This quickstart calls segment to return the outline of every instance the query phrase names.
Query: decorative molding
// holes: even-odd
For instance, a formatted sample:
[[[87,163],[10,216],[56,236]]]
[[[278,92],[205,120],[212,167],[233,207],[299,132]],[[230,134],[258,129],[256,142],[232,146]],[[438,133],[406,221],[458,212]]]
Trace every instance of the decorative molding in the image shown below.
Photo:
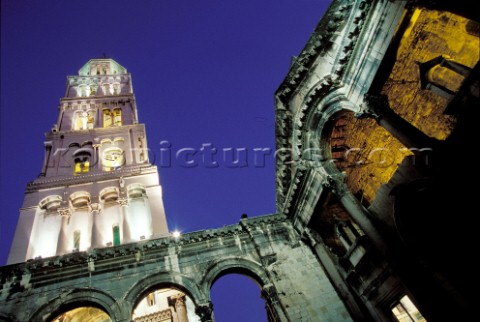
[[[67,217],[69,219],[71,217],[72,211],[69,207],[65,207],[57,209],[58,214],[63,217]]]
[[[26,192],[33,192],[41,189],[50,188],[58,186],[69,186],[78,184],[89,183],[93,181],[100,181],[114,179],[118,179],[120,176],[125,177],[134,176],[153,173],[157,173],[157,167],[154,165],[143,165],[139,166],[130,166],[114,171],[106,172],[102,171],[89,173],[75,176],[76,177],[45,177],[39,178],[27,184]]]
[[[288,74],[276,92],[276,96],[280,98],[282,102],[289,102],[299,85],[308,75],[311,68],[314,64],[317,58],[322,56],[331,49],[333,43],[341,28],[344,27],[348,20],[348,17],[353,6],[351,1],[334,1],[320,22],[315,29],[301,53],[293,62]]]

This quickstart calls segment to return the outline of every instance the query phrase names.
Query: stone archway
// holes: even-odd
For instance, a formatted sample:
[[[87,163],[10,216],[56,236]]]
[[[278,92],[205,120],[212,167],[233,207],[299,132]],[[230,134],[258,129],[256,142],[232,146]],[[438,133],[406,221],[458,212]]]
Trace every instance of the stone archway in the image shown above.
[[[64,292],[41,307],[29,320],[35,322],[51,321],[61,314],[80,307],[91,307],[96,308],[106,313],[112,321],[130,321],[125,319],[125,313],[122,307],[109,295],[103,291],[92,289],[75,289],[70,291]]]
[[[214,262],[206,269],[206,273],[203,275],[201,287],[208,295],[214,283],[223,276],[231,274],[239,274],[250,278],[256,282],[261,291],[261,295],[265,300],[267,313],[266,313],[271,321],[281,321],[285,315],[282,307],[279,303],[278,297],[275,288],[271,282],[267,272],[262,265],[254,261],[238,257],[229,257]]]
[[[183,321],[196,322],[191,320],[195,320],[194,315],[199,303],[204,297],[201,293],[199,288],[191,278],[181,274],[171,272],[165,273],[153,274],[142,279],[129,289],[124,299],[125,304],[129,306],[129,314],[130,318],[136,321],[143,321],[149,315],[155,314],[159,316],[163,314],[164,316],[179,315],[174,318],[179,321]]]

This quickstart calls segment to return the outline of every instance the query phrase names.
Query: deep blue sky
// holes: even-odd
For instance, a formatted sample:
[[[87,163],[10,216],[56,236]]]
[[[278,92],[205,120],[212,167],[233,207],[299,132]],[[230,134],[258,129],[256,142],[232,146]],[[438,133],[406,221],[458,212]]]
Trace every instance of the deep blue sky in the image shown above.
[[[22,200],[25,185],[40,173],[43,156],[43,136],[56,121],[59,98],[65,94],[66,75],[74,75],[89,59],[106,55],[115,59],[132,74],[140,121],[146,124],[148,142],[152,157],[159,165],[160,141],[169,141],[173,152],[186,147],[199,148],[204,144],[210,144],[219,149],[219,168],[205,168],[200,161],[198,167],[186,168],[173,160],[172,166],[159,169],[169,227],[186,232],[237,223],[242,212],[252,216],[273,213],[275,208],[274,156],[267,156],[265,167],[254,167],[253,148],[274,148],[274,93],[288,71],[291,57],[299,54],[328,5],[328,0],[156,0],[144,1],[98,0],[69,1],[63,0],[37,1],[1,0],[1,169],[0,265],[5,264]],[[249,167],[229,168],[221,159],[221,149],[230,148],[246,148],[249,155]]]

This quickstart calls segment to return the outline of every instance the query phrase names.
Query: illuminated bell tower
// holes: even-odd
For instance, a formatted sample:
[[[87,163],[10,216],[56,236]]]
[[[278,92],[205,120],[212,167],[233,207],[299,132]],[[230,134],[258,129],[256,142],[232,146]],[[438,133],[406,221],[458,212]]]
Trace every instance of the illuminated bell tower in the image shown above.
[[[10,264],[34,258],[52,256],[133,242],[167,235],[168,231],[157,168],[149,162],[145,128],[143,124],[139,124],[136,104],[130,75],[125,68],[111,58],[91,59],[84,65],[76,76],[68,76],[65,96],[60,101],[58,118],[51,131],[46,133],[44,162],[40,176],[28,184],[8,262]]]

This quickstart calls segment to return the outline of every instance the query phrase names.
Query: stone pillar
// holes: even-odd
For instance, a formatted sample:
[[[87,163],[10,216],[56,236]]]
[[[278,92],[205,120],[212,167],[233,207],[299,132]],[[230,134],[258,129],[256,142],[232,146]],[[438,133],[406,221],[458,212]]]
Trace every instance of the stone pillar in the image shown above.
[[[261,293],[261,297],[265,299],[266,303],[266,309],[267,313],[268,321],[289,321],[286,316],[287,316],[284,306],[281,303],[276,290],[273,284],[267,284],[262,287]]]
[[[349,190],[345,183],[330,175],[326,177],[326,179],[323,184],[324,186],[335,194],[343,206],[346,210],[361,228],[370,239],[376,247],[383,255],[387,255],[387,247],[383,239],[370,218],[370,214],[368,212],[353,195]]]
[[[41,173],[40,172],[40,177],[44,177],[46,174],[47,169],[51,153],[52,146],[52,142],[44,142],[45,151],[44,160]]]
[[[63,119],[64,111],[65,111],[65,107],[63,105],[59,107],[61,108],[60,109],[57,119],[57,123],[54,125],[57,125],[57,130],[61,130],[62,123]]]
[[[94,203],[90,203],[89,207],[92,214],[92,221],[93,221],[92,225],[91,244],[91,248],[97,247],[102,245],[98,245],[98,236],[99,232],[97,226],[97,216],[100,215],[101,209],[101,204],[97,202],[92,202]]]
[[[120,197],[117,201],[117,202],[120,206],[119,230],[120,232],[120,243],[122,244],[129,241],[130,240],[130,236],[128,224],[126,220],[126,213],[128,204],[128,200],[129,199]]]
[[[186,298],[184,294],[177,294],[179,295],[172,296],[171,299],[175,308],[177,315],[178,322],[188,322],[188,317],[187,310],[185,302]]]
[[[389,106],[388,99],[385,95],[378,96],[370,95],[365,95],[365,104],[362,105],[363,110],[354,115],[358,118],[363,118],[370,117],[376,119],[378,123],[403,144],[406,148],[410,149],[412,148],[417,149],[432,148],[439,142],[435,139],[430,137],[394,112]]]
[[[214,322],[213,315],[213,306],[211,302],[209,302],[204,304],[200,304],[196,306],[195,312],[199,317],[201,322]]]
[[[101,147],[101,145],[99,144],[93,144],[93,160],[92,168],[97,169],[99,169],[100,158],[99,153],[99,147]]]
[[[65,254],[68,250],[68,245],[66,244],[68,239],[65,235],[66,227],[66,226],[69,222],[69,221],[71,214],[71,209],[67,207],[62,207],[57,210],[58,214],[61,216],[62,220],[57,246],[57,252],[56,250],[57,255]]]
[[[376,312],[370,312],[373,316],[366,317],[362,311],[341,274],[337,263],[331,258],[321,237],[318,233],[313,230],[306,228],[304,231],[302,238],[313,250],[322,266],[328,274],[330,280],[348,308],[350,313],[355,321],[370,320],[380,321],[373,317]]]

